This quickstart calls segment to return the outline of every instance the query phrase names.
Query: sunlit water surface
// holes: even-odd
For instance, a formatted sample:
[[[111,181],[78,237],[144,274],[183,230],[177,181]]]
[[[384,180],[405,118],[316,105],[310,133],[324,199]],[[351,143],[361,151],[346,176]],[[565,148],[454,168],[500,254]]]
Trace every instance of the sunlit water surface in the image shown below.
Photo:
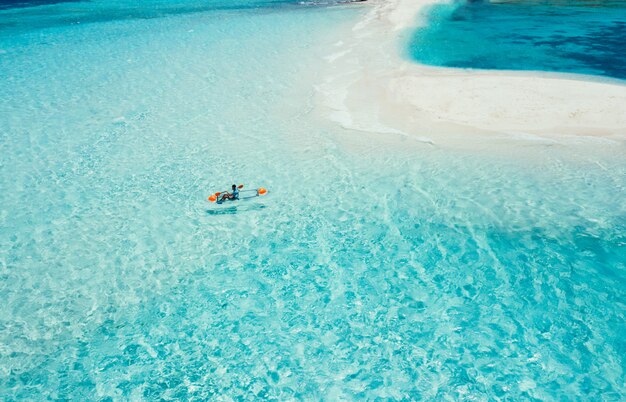
[[[290,7],[192,11],[147,18],[108,18],[83,24],[62,22],[58,17],[77,5],[63,2],[46,25],[4,27],[0,32],[0,298],[0,399],[151,400],[163,398],[318,399],[421,399],[571,398],[614,400],[624,399],[626,272],[626,163],[621,143],[608,144],[606,154],[590,152],[591,147],[517,143],[514,153],[452,151],[406,139],[363,137],[315,119],[312,84],[319,60],[364,11],[354,7]],[[269,195],[249,202],[220,206],[208,203],[206,196],[235,182],[270,188]],[[51,12],[47,7],[5,10],[12,15]]]

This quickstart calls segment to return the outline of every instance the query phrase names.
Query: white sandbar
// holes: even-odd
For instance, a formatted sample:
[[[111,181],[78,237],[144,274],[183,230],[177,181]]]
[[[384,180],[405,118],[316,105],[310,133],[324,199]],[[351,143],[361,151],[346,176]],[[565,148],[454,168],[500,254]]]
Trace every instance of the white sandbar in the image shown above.
[[[421,19],[420,10],[438,0],[375,0],[366,5],[369,9],[362,20],[339,42],[325,60],[328,68],[324,80],[317,88],[325,115],[346,129],[389,134],[398,134],[433,143],[453,142],[461,139],[467,143],[469,133],[483,138],[490,135],[509,135],[517,139],[539,140],[544,141],[559,138],[584,138],[622,143],[626,138],[626,86],[620,82],[579,75],[529,72],[454,69],[424,66],[410,60],[403,54],[406,38],[417,25],[427,23]]]

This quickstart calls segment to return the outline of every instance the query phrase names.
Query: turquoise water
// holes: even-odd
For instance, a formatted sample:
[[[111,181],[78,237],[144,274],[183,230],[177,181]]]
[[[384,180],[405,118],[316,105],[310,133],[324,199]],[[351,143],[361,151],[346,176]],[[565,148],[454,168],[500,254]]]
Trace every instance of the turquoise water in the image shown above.
[[[477,2],[461,1],[437,4],[429,8],[425,13],[428,23],[414,33],[409,45],[410,56],[419,62],[431,65],[466,68],[516,70],[536,70],[596,75],[622,79],[626,79],[626,53],[623,48],[626,41],[626,2],[622,0],[600,1],[574,0],[561,1],[555,0],[540,1],[524,0],[497,2],[481,1]]]
[[[75,399],[79,400],[226,399],[547,399],[620,400],[624,398],[626,274],[626,164],[622,144],[585,140],[580,146],[520,142],[479,152],[447,149],[396,138],[370,137],[343,131],[316,117],[313,85],[320,58],[363,13],[363,7],[283,7],[196,11],[145,18],[118,18],[88,23],[4,27],[0,34],[0,280],[0,395],[3,400]],[[234,182],[270,188],[270,195],[250,202],[220,208],[206,201],[207,195]],[[75,2],[9,11],[14,19],[20,13],[71,14]]]

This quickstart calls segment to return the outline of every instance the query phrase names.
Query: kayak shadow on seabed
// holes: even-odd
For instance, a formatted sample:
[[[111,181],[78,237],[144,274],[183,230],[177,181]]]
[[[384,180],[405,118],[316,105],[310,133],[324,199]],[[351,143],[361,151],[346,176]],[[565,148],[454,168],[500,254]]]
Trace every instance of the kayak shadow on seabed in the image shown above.
[[[207,209],[206,211],[208,215],[226,215],[235,214],[239,212],[243,212],[261,210],[267,207],[265,205],[258,204],[256,205],[238,205],[240,206],[234,205],[229,207],[212,209]]]

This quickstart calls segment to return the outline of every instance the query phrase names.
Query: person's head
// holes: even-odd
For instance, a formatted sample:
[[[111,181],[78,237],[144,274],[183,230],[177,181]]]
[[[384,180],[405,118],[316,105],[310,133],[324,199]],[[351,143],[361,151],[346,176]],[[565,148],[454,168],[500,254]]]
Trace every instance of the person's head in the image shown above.
[[[236,189],[236,185],[234,183],[232,186],[232,190],[235,190]]]

